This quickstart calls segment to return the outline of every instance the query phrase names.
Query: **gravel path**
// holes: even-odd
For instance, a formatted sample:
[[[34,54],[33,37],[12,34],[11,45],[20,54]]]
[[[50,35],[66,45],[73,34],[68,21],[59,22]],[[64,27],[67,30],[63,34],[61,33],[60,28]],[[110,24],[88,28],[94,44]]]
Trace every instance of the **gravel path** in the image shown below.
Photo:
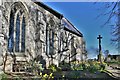
[[[120,70],[118,69],[117,69],[111,65],[109,65],[109,67],[108,65],[106,69],[108,69],[106,70],[112,73],[115,77],[120,78]]]

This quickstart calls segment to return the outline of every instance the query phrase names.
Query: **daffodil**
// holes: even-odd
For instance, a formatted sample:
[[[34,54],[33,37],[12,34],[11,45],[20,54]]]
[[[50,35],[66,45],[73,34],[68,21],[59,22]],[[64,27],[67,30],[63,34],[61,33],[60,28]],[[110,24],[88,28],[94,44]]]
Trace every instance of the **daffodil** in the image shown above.
[[[40,71],[40,76],[42,76],[42,73]]]
[[[53,75],[52,78],[54,78]]]
[[[50,78],[53,74],[54,73],[50,73]]]
[[[46,74],[42,77],[46,77],[45,78],[49,76]]]

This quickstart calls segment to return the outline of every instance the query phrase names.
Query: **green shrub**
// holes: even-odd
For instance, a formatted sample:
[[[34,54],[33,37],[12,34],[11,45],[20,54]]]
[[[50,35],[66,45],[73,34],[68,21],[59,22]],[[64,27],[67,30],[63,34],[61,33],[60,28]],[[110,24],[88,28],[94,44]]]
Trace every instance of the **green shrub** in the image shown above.
[[[40,65],[38,66],[41,72],[42,71],[45,69],[42,67],[42,64],[38,64]]]
[[[96,61],[91,61],[93,62],[89,62],[90,66],[88,66],[88,71],[93,72],[104,70],[106,66],[106,63],[102,63],[101,65],[101,63]]]
[[[102,63],[102,65],[100,62],[96,61],[87,61],[89,62],[74,64],[76,63],[72,63],[71,67],[73,71],[74,70],[86,70],[92,72],[92,73],[98,71],[104,70],[107,64],[106,63]]]
[[[100,70],[105,70],[106,65],[105,64],[101,64],[100,66]]]
[[[7,80],[7,75],[5,73],[1,73],[0,76],[0,80]]]
[[[72,64],[71,68],[73,69],[71,70],[87,70],[87,69],[89,65],[88,63],[79,63],[77,64]]]
[[[49,69],[53,72],[61,71],[60,68],[58,68],[55,64],[51,64],[48,68]]]
[[[78,64],[74,66],[74,70],[83,70],[83,68],[82,64]]]
[[[64,64],[62,63],[60,63],[59,68],[60,66],[61,70],[66,71],[71,70],[71,65],[68,63],[64,62]]]
[[[87,70],[88,66],[88,65],[84,63],[82,64],[83,70]]]
[[[99,70],[98,69],[96,66],[92,65],[90,66],[89,66],[87,70],[93,73]]]

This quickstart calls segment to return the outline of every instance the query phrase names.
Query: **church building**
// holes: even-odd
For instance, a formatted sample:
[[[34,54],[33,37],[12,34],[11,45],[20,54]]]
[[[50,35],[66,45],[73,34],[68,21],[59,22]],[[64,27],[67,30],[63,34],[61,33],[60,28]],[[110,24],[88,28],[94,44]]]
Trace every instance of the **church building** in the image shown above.
[[[22,71],[21,67],[24,66],[25,68],[25,64],[34,61],[38,63],[43,64],[46,69],[49,65],[54,64],[58,66],[60,65],[58,64],[64,61],[67,62],[75,61],[76,60],[80,62],[81,61],[85,61],[87,57],[85,42],[83,38],[83,34],[67,19],[61,14],[46,5],[41,2],[36,2],[32,0],[0,0],[0,71],[2,70],[10,72],[14,72],[16,68],[20,70],[16,70],[18,71]]]

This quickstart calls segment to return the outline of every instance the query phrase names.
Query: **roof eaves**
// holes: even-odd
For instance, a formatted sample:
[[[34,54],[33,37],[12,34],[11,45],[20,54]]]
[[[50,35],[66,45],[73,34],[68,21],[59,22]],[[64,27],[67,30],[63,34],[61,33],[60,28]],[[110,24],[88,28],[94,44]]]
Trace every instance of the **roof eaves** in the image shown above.
[[[65,28],[64,29],[69,31],[81,37],[83,37],[83,34],[77,29],[76,28],[70,21],[65,18],[63,19],[65,19],[69,22],[70,26],[71,24],[72,26],[77,32],[77,33],[69,29]]]
[[[63,15],[54,10],[43,3],[38,1],[32,0],[33,2],[42,7],[46,10],[55,15],[57,18],[62,19]]]

